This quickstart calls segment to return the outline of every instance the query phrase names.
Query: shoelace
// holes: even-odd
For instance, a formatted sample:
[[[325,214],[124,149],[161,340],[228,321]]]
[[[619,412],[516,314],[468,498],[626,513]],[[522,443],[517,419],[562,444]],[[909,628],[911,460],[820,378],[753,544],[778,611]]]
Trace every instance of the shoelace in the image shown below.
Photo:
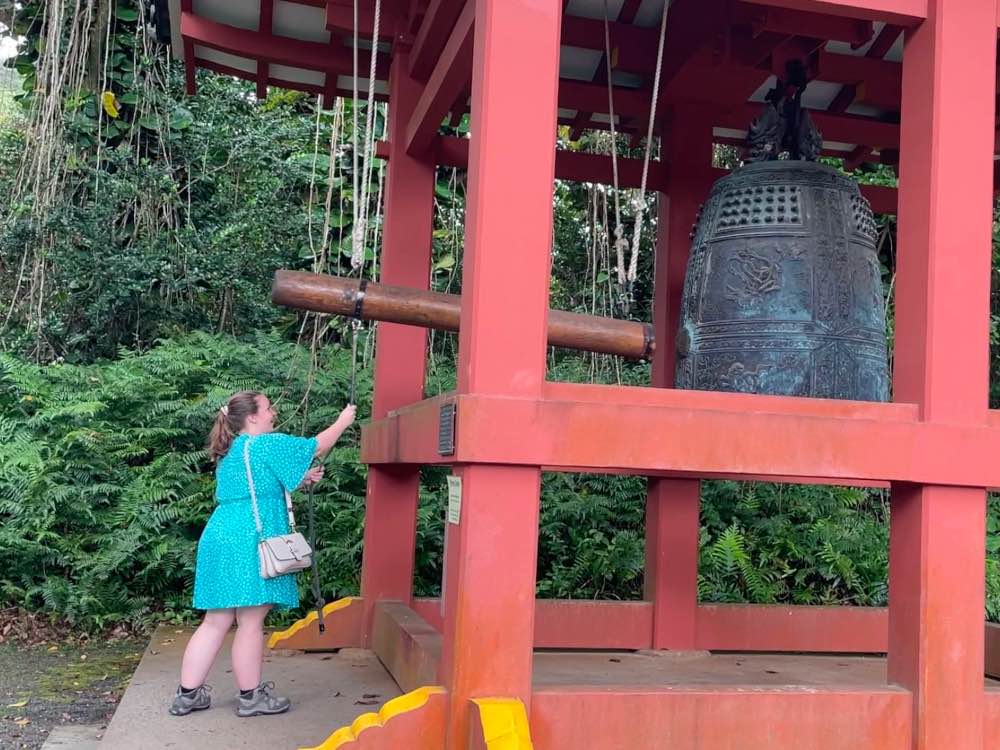
[[[261,682],[257,689],[270,706],[275,700],[275,699],[271,692],[275,689],[275,684],[273,681]]]

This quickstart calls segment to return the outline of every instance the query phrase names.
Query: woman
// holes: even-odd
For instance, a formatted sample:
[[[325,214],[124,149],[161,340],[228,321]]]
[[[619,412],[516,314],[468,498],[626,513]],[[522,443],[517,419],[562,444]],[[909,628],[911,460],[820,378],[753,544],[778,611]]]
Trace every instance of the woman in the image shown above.
[[[234,620],[238,624],[232,647],[233,673],[240,692],[235,713],[241,717],[282,713],[290,708],[290,699],[273,694],[273,683],[261,683],[264,620],[271,607],[294,608],[299,604],[295,574],[266,579],[260,577],[257,533],[251,503],[244,453],[246,443],[264,537],[290,533],[283,492],[318,482],[323,477],[323,467],[309,468],[313,458],[327,453],[355,419],[356,406],[347,405],[334,424],[310,439],[273,432],[275,412],[266,394],[244,390],[233,395],[218,412],[206,445],[216,463],[216,507],[199,540],[196,564],[194,608],[207,610],[203,621],[189,641],[183,658],[180,683],[169,713],[183,715],[210,707],[210,688],[203,683]]]

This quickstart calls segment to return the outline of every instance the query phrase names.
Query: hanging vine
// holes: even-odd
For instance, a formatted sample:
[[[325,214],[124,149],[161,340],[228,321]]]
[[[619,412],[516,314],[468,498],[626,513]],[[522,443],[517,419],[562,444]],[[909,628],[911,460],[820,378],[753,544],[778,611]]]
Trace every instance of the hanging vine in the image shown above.
[[[5,298],[7,302],[0,325],[0,332],[15,323],[32,334],[35,359],[49,359],[61,353],[46,332],[46,306],[53,293],[53,250],[68,228],[55,215],[69,205],[84,206],[117,199],[103,192],[103,177],[129,160],[133,169],[152,158],[171,172],[171,134],[191,126],[192,114],[164,96],[169,59],[155,40],[142,3],[117,5],[107,0],[39,0],[16,7],[12,30],[24,39],[14,65],[23,78],[24,93],[18,98],[26,114],[25,142],[10,201],[2,215],[4,231],[12,232],[16,226],[25,238]],[[175,232],[180,220],[176,198],[151,180],[118,205],[108,237],[132,239]],[[224,298],[220,307],[220,327],[224,327],[229,308]]]

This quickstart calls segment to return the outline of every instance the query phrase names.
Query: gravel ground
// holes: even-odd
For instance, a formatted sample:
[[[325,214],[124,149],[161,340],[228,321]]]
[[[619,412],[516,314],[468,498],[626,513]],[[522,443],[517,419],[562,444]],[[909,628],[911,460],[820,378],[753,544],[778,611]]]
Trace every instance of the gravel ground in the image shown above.
[[[144,641],[133,639],[83,643],[51,642],[30,646],[10,642],[0,643],[0,749],[40,748],[53,728],[65,724],[103,725],[110,719],[146,645]]]

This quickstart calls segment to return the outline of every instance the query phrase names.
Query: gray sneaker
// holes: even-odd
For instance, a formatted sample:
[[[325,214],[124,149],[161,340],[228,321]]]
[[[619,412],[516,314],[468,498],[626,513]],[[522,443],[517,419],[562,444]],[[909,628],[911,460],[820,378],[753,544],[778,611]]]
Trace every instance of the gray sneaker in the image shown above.
[[[211,704],[211,699],[209,694],[211,690],[210,686],[202,685],[189,695],[185,695],[182,691],[180,687],[178,687],[172,704],[169,709],[169,713],[176,716],[181,716],[186,715],[194,711],[204,710],[209,708]]]
[[[291,703],[288,698],[271,694],[275,686],[273,682],[266,682],[260,684],[249,698],[239,697],[237,703],[236,714],[241,717],[249,717],[259,715],[267,715],[284,713],[289,710]]]

